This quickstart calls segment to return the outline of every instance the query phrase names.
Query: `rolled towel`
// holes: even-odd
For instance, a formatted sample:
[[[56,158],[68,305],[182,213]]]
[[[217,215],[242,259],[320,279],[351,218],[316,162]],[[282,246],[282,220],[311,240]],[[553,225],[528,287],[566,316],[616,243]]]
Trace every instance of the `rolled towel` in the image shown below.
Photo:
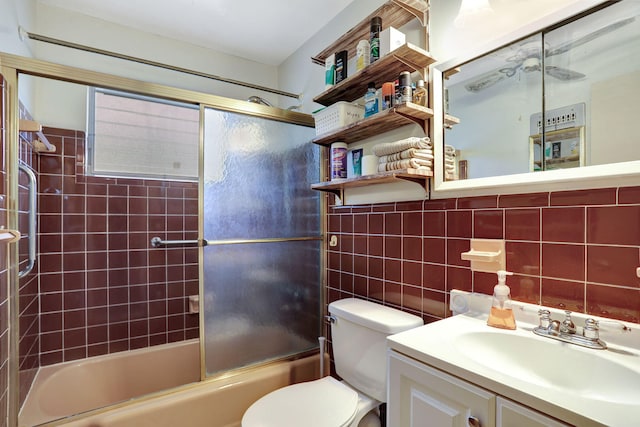
[[[444,148],[445,153],[451,153],[455,154],[456,148],[450,145],[445,145]]]
[[[398,141],[378,144],[373,147],[374,154],[380,157],[386,155],[397,153],[411,148],[424,149],[432,149],[432,144],[429,137],[411,137]]]
[[[428,160],[433,160],[433,151],[430,149],[421,149],[411,148],[400,152],[379,157],[379,163],[383,163],[405,159],[412,158],[418,158]]]
[[[400,170],[412,168],[418,168],[425,167],[431,169],[432,162],[427,160],[419,159],[404,159],[397,161],[383,163],[379,163],[378,167],[378,171],[381,172],[387,171]]]

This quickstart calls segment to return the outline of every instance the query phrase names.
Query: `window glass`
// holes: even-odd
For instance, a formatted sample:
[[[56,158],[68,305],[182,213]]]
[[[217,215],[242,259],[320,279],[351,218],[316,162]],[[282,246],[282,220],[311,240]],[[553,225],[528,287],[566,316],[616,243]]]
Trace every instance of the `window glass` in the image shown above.
[[[88,149],[88,172],[92,175],[157,179],[196,180],[198,175],[199,117],[199,110],[197,106],[173,102],[157,98],[145,97],[133,94],[95,88],[89,90]]]

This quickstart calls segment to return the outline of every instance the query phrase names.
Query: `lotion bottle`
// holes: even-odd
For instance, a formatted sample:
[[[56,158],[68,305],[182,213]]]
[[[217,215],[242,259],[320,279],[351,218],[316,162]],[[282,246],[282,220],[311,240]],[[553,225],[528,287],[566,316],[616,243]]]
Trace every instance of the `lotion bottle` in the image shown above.
[[[498,282],[495,286],[492,301],[492,305],[487,322],[487,325],[502,329],[508,329],[512,330],[516,329],[516,323],[512,308],[510,293],[510,289],[506,284],[506,275],[512,275],[513,273],[502,270],[497,271],[498,278]]]

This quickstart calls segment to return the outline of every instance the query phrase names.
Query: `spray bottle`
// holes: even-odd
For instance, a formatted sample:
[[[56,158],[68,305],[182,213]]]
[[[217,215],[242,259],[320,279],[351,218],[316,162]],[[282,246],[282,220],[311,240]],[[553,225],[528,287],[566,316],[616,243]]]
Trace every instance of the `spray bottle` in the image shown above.
[[[512,308],[510,293],[510,289],[506,284],[506,275],[512,275],[513,273],[502,270],[497,271],[498,279],[498,283],[495,285],[493,294],[492,305],[487,323],[490,326],[503,329],[516,329],[516,323]]]

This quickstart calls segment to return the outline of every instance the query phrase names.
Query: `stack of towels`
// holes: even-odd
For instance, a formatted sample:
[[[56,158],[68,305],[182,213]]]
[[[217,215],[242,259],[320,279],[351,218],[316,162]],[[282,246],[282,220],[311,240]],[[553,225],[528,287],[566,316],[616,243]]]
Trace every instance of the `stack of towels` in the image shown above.
[[[432,171],[433,159],[433,150],[432,143],[428,137],[411,137],[398,141],[378,144],[373,147],[373,152],[379,159],[378,168],[378,172],[396,171],[410,169],[415,169],[421,173],[427,173]]]
[[[444,172],[446,180],[458,180],[458,172],[456,158],[456,151],[454,147],[450,145],[445,145],[444,150]]]

